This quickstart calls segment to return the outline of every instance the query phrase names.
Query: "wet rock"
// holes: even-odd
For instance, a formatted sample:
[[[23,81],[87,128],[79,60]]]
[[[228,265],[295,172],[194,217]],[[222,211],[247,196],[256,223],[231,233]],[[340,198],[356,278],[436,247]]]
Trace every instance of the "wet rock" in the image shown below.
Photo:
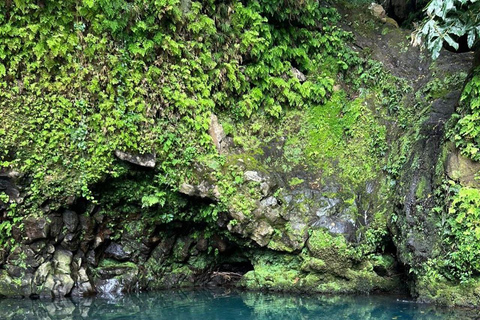
[[[139,272],[138,267],[134,264],[129,262],[125,263],[112,264],[102,260],[102,265],[98,267],[95,271],[94,285],[99,294],[103,296],[111,296],[113,297],[121,295],[126,292],[131,292],[137,290],[139,283]]]
[[[104,279],[100,280],[96,283],[96,287],[98,291],[99,294],[105,296],[119,296],[123,294],[124,290],[124,288],[122,284],[119,279],[113,278],[109,279]]]
[[[71,251],[75,251],[79,248],[81,239],[80,238],[76,233],[67,233],[63,238],[62,242],[61,243],[61,247],[67,250]]]
[[[183,262],[187,260],[190,254],[190,249],[193,243],[193,239],[189,236],[184,236],[186,237],[182,237],[178,238],[173,249],[173,255],[175,259],[175,261],[179,262]]]
[[[224,239],[217,235],[216,235],[212,237],[212,247],[215,248],[220,252],[218,253],[224,253],[227,249],[228,248],[227,243]]]
[[[33,276],[30,274],[25,274],[20,277],[12,277],[8,275],[6,270],[0,270],[0,296],[9,297],[27,297],[32,294],[31,285]]]
[[[108,246],[105,251],[105,257],[110,258],[112,258],[118,261],[127,261],[130,257],[131,259],[131,252],[125,250],[123,246],[117,243],[113,242],[108,245]]]
[[[46,219],[42,217],[38,218],[34,217],[29,217],[24,220],[24,226],[26,238],[27,242],[32,242],[36,240],[43,239],[47,238],[49,231],[50,225]]]
[[[81,267],[76,274],[75,281],[75,286],[73,292],[72,290],[72,295],[77,296],[86,296],[91,295],[95,293],[95,290],[90,278],[87,274],[86,268],[82,267]]]
[[[72,262],[73,255],[70,251],[62,250],[56,250],[56,251],[53,258],[53,262],[55,266],[55,269],[57,273],[63,273],[67,274],[70,273],[70,265]]]
[[[80,247],[80,248],[83,252],[87,252],[89,248],[89,243],[95,239],[95,220],[91,217],[83,215],[81,215],[79,221],[80,219],[80,224],[82,232],[82,241]]]
[[[206,251],[208,248],[208,239],[207,241],[204,237],[200,237],[197,241],[196,245],[196,249],[201,252]]]
[[[328,229],[331,233],[336,234],[341,234],[345,235],[349,238],[353,236],[355,232],[355,228],[354,221],[348,216],[344,216],[342,215],[333,217],[325,215],[320,215],[313,225],[316,227],[323,227]]]
[[[168,235],[162,238],[162,239],[152,252],[149,260],[155,261],[155,263],[159,265],[163,263],[171,253],[176,241],[176,237],[172,235]]]
[[[115,151],[115,156],[119,158],[121,160],[129,162],[133,164],[138,165],[143,167],[154,168],[156,163],[156,158],[155,154],[138,154],[134,155],[129,153],[118,150]]]
[[[50,237],[55,239],[56,240],[61,240],[61,236],[63,225],[63,219],[62,215],[58,214],[52,214],[48,216],[48,220],[50,221],[49,226],[50,231],[49,234]]]
[[[0,249],[0,267],[4,264],[8,255],[7,251],[4,249]]]
[[[89,250],[86,254],[86,259],[88,264],[92,266],[97,266],[98,264],[98,259],[97,255],[96,255],[94,250]]]
[[[63,297],[69,294],[74,286],[74,282],[71,276],[71,265],[73,253],[65,250],[57,250],[54,255],[53,259],[40,265],[36,271],[33,278],[33,294],[37,294],[41,297]]]
[[[69,232],[74,232],[76,229],[78,225],[79,221],[78,216],[75,212],[70,210],[66,210],[63,214],[63,222],[65,226]]]
[[[37,254],[43,251],[47,246],[47,242],[44,240],[40,240],[28,246]]]
[[[20,204],[23,202],[23,198],[21,197],[20,192],[17,186],[8,179],[0,178],[0,191],[3,191],[9,198],[9,202],[12,203],[16,202],[14,203]]]
[[[281,219],[278,206],[278,202],[276,198],[271,196],[265,199],[261,200],[258,207],[254,212],[254,216],[258,218],[264,217],[267,218],[268,222],[273,224],[277,222]]]

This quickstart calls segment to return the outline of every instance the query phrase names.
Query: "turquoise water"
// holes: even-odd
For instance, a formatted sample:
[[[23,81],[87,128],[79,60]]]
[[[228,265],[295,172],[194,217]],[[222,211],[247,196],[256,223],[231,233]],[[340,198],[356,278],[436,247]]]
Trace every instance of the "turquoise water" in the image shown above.
[[[198,319],[203,320],[215,320],[282,319],[326,319],[330,320],[351,319],[383,319],[388,320],[423,319],[476,319],[476,313],[471,311],[439,308],[430,305],[420,304],[390,296],[313,296],[266,294],[254,292],[202,291],[170,291],[127,295],[117,298],[66,299],[53,301],[22,299],[0,299],[0,319],[33,319],[37,320],[64,319],[80,319],[117,320],[130,319],[155,320],[159,319],[176,320]]]

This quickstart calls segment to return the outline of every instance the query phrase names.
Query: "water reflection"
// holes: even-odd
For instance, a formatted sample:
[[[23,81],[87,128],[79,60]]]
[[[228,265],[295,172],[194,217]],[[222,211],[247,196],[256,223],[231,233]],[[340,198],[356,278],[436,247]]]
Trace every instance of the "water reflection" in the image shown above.
[[[37,320],[78,319],[120,320],[125,319],[162,319],[175,320],[202,319],[209,320],[262,319],[326,319],[330,320],[349,319],[383,319],[394,320],[417,319],[421,320],[434,319],[480,319],[475,312],[464,310],[446,309],[399,300],[393,297],[377,296],[313,296],[266,294],[252,292],[202,291],[175,291],[134,294],[112,299],[98,298],[66,299],[53,301],[22,299],[0,299],[0,319],[33,319]]]

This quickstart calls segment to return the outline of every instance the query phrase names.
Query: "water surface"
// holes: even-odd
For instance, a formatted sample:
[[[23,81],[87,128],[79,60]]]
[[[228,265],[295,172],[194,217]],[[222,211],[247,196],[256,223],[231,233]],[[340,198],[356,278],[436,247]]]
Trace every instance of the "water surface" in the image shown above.
[[[439,308],[431,305],[419,304],[401,298],[389,296],[318,296],[271,294],[249,292],[197,290],[198,291],[166,291],[162,292],[133,294],[115,298],[104,297],[54,300],[6,299],[0,300],[0,319],[33,319],[37,320],[70,319],[84,319],[113,320],[134,319],[151,320],[155,319],[182,320],[194,319],[207,320],[242,320],[255,319],[259,320],[270,319],[322,319],[335,320],[346,319],[359,320],[378,319],[382,320],[429,319],[441,320],[446,319],[477,319],[477,312],[457,309]]]

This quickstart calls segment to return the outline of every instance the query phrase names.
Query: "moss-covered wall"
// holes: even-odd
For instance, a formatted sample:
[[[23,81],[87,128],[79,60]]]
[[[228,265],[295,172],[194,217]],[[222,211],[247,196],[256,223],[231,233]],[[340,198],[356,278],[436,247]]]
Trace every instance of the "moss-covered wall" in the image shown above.
[[[470,55],[444,55],[435,63],[407,43],[408,32],[380,22],[361,4],[308,1],[123,1],[21,1],[0,3],[0,109],[2,120],[0,133],[0,295],[31,296],[102,294],[205,284],[225,284],[234,281],[249,289],[343,293],[404,290],[405,279],[419,299],[446,303],[446,294],[436,292],[439,284],[457,292],[458,284],[476,278],[477,259],[466,255],[467,234],[475,244],[476,230],[462,224],[464,219],[476,227],[476,218],[469,214],[477,205],[477,185],[462,185],[465,166],[472,184],[478,171],[459,157],[467,155],[476,162],[476,136],[467,130],[475,124],[475,75],[464,91],[460,116],[453,118],[448,134],[461,150],[445,146],[445,124],[453,113],[472,59]],[[471,296],[458,294],[457,304],[467,304]],[[461,212],[454,219],[446,215]]]

